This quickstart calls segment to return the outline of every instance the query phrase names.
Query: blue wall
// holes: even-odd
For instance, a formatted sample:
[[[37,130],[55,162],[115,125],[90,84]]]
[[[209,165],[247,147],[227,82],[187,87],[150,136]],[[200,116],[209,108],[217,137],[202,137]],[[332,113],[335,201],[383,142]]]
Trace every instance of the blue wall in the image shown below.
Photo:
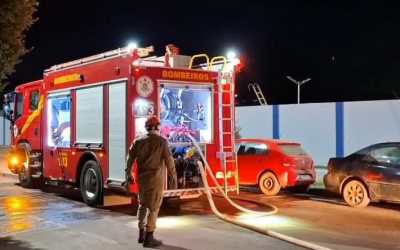
[[[270,138],[291,140],[301,142],[306,150],[311,154],[315,161],[316,165],[326,165],[329,158],[337,156],[344,156],[356,151],[363,147],[375,143],[387,141],[400,141],[400,100],[390,100],[388,101],[346,102],[330,103],[323,103],[262,106],[236,107],[236,123],[240,130],[240,135],[245,138]]]

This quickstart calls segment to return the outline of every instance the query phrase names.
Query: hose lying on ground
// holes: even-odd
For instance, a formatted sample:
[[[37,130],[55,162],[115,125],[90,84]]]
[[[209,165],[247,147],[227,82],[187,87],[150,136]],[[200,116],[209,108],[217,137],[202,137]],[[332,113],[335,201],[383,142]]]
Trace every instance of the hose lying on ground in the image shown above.
[[[265,235],[279,239],[295,245],[309,249],[318,250],[330,250],[328,248],[314,244],[309,242],[285,235],[278,233],[274,231],[264,229],[253,226],[234,219],[223,214],[216,208],[208,183],[202,162],[200,161],[198,162],[202,180],[203,181],[206,195],[212,211],[219,218],[225,221],[230,223],[256,232]],[[217,188],[223,195],[226,200],[233,206],[239,210],[246,212],[255,214],[260,215],[269,215],[277,213],[278,209],[274,206],[269,204],[273,209],[272,211],[268,212],[262,212],[250,210],[240,206],[232,201],[226,194],[216,179],[198,144],[191,135],[188,135],[199,154],[205,165],[205,169],[206,169]]]

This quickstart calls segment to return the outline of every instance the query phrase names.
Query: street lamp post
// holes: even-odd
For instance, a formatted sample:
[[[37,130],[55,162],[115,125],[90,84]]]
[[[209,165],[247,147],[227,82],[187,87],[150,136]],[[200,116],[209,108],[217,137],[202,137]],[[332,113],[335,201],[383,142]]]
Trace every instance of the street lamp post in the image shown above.
[[[301,85],[302,85],[311,80],[311,78],[308,78],[301,81],[298,81],[293,78],[290,76],[286,76],[288,79],[297,85],[297,104],[300,104],[300,89]]]

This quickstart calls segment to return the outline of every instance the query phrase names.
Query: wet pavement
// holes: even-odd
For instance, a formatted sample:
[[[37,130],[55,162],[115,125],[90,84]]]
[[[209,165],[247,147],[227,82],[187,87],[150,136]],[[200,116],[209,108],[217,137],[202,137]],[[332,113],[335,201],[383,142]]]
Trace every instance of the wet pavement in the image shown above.
[[[82,202],[78,191],[58,188],[47,188],[46,190],[24,189],[15,184],[16,180],[9,177],[0,176],[0,249],[116,249],[144,249],[136,243],[137,232],[136,207],[129,205],[114,206],[103,208],[89,208]],[[321,190],[315,189],[309,194],[298,194],[283,193],[275,197],[267,197],[258,193],[258,189],[244,189],[241,193],[242,198],[254,200],[260,203],[276,205],[279,209],[278,214],[266,217],[251,217],[240,214],[220,198],[216,198],[218,208],[226,214],[235,215],[243,222],[274,231],[334,249],[400,249],[400,205],[383,203],[370,206],[365,209],[354,209],[347,206],[337,197],[329,196]],[[291,244],[222,222],[213,215],[205,198],[181,202],[180,207],[176,201],[170,201],[163,205],[158,223],[157,237],[164,239],[165,245],[160,249],[302,249]],[[251,202],[241,202],[242,205],[254,210],[266,210],[270,208]]]
[[[88,207],[80,200],[78,191],[53,188],[48,189],[44,192],[40,190],[24,189],[14,184],[15,180],[0,175],[0,249],[123,249],[144,249],[136,243],[137,232],[136,207],[128,205],[116,206],[104,208],[94,208]],[[166,244],[160,249],[170,249],[174,250],[187,249],[243,249],[249,246],[253,249],[301,249],[290,244],[245,230],[222,222],[212,215],[204,199],[188,201],[179,207],[176,201],[171,201],[163,207],[158,224],[157,236],[163,239]],[[222,203],[221,210],[226,205]]]
[[[6,147],[0,147],[0,175],[11,175],[11,173],[8,168],[7,165],[6,156],[9,149]]]

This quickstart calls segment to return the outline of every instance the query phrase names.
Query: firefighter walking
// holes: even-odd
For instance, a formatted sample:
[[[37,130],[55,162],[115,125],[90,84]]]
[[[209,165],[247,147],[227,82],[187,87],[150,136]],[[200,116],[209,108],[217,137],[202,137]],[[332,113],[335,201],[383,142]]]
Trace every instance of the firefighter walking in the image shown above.
[[[146,121],[145,126],[148,133],[146,136],[135,141],[130,147],[127,159],[126,174],[126,183],[132,183],[132,166],[135,160],[137,161],[137,180],[139,188],[139,198],[138,219],[139,235],[138,242],[143,244],[144,247],[155,247],[160,246],[162,242],[154,238],[153,234],[156,228],[156,222],[163,197],[163,192],[165,183],[165,166],[169,174],[172,178],[172,188],[177,189],[177,181],[176,172],[173,159],[169,149],[167,140],[160,136],[160,121],[156,116],[152,116]]]

